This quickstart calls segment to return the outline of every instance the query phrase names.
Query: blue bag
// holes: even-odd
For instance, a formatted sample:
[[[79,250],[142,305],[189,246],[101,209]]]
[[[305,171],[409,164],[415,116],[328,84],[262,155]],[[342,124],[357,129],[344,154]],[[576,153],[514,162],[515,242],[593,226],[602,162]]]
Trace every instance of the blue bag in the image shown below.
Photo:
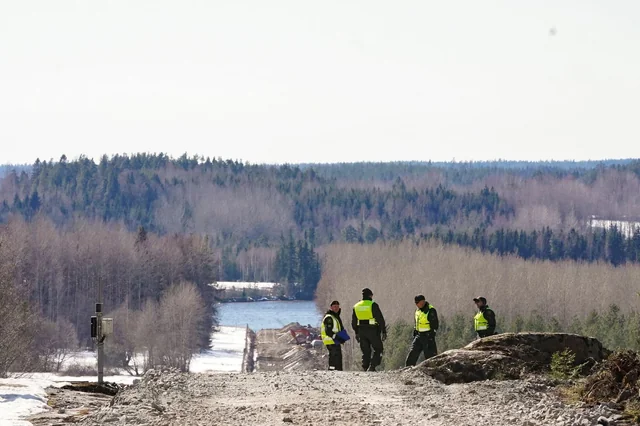
[[[344,329],[335,334],[334,340],[336,340],[340,343],[343,343],[351,339],[350,338],[350,337],[346,331]]]

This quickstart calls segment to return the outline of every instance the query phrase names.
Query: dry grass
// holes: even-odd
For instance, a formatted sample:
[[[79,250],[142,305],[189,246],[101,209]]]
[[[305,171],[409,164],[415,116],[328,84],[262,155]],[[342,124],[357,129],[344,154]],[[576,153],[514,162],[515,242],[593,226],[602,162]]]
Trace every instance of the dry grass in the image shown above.
[[[317,291],[318,301],[323,308],[333,299],[338,299],[344,307],[350,307],[360,299],[362,287],[370,287],[388,322],[403,320],[411,322],[414,309],[413,296],[422,293],[438,310],[440,317],[449,317],[458,313],[473,316],[476,308],[471,298],[478,295],[484,295],[497,314],[499,322],[513,319],[518,314],[525,316],[535,309],[544,316],[554,316],[566,327],[575,316],[582,318],[592,310],[606,311],[611,303],[618,304],[623,312],[631,310],[639,301],[637,294],[640,287],[640,265],[615,268],[607,264],[583,264],[572,262],[535,262],[514,258],[503,258],[458,247],[445,247],[435,244],[416,244],[405,242],[397,245],[380,243],[375,245],[335,244],[326,249],[323,276]]]

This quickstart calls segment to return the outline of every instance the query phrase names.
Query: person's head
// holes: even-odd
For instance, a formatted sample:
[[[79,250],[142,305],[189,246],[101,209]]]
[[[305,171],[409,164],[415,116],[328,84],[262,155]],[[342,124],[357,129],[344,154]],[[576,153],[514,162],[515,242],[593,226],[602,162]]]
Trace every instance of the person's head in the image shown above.
[[[339,313],[340,311],[340,306],[339,302],[334,300],[335,301],[331,302],[330,309],[332,311],[335,313]]]
[[[426,304],[426,300],[424,295],[418,295],[414,297],[414,301],[418,309],[422,309],[425,305]]]
[[[362,295],[363,299],[371,299],[373,296],[373,291],[368,288],[363,288],[362,291]]]
[[[473,299],[473,300],[478,308],[479,310],[487,305],[487,301],[485,297],[480,296]]]

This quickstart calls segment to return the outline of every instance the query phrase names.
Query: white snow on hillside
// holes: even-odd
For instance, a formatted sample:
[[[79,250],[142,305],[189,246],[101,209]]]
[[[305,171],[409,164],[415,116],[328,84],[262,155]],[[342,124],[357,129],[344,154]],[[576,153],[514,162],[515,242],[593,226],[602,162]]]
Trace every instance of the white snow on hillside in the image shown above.
[[[272,282],[235,282],[219,281],[210,285],[214,287],[220,289],[270,289],[279,284]]]
[[[96,381],[97,376],[79,377],[60,376],[53,373],[31,373],[18,375],[5,379],[0,379],[0,426],[27,426],[31,425],[24,418],[48,409],[45,388],[51,386],[60,387],[72,381]],[[193,357],[190,370],[195,373],[208,372],[240,372],[242,367],[242,361],[246,337],[246,327],[221,326],[220,331],[212,335],[212,349]],[[78,363],[91,366],[97,365],[94,352],[83,351],[75,354],[74,358],[64,364]],[[114,376],[105,376],[104,381],[125,384],[131,384],[137,377],[126,374]]]
[[[609,229],[614,226],[624,235],[628,238],[632,237],[637,229],[640,229],[640,222],[636,221],[626,220],[617,220],[599,219],[593,216],[589,223],[592,228],[600,228]]]

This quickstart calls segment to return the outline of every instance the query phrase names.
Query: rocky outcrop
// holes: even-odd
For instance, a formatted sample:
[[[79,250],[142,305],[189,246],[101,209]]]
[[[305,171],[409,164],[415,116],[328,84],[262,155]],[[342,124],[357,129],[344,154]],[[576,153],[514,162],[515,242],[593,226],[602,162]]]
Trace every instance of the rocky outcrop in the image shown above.
[[[610,353],[597,339],[573,334],[557,333],[506,333],[475,341],[461,349],[447,351],[422,363],[417,368],[424,373],[446,384],[461,383],[492,379],[516,379],[528,374],[548,370],[553,353],[561,352],[569,348],[575,355],[575,364],[589,366],[606,358]]]

